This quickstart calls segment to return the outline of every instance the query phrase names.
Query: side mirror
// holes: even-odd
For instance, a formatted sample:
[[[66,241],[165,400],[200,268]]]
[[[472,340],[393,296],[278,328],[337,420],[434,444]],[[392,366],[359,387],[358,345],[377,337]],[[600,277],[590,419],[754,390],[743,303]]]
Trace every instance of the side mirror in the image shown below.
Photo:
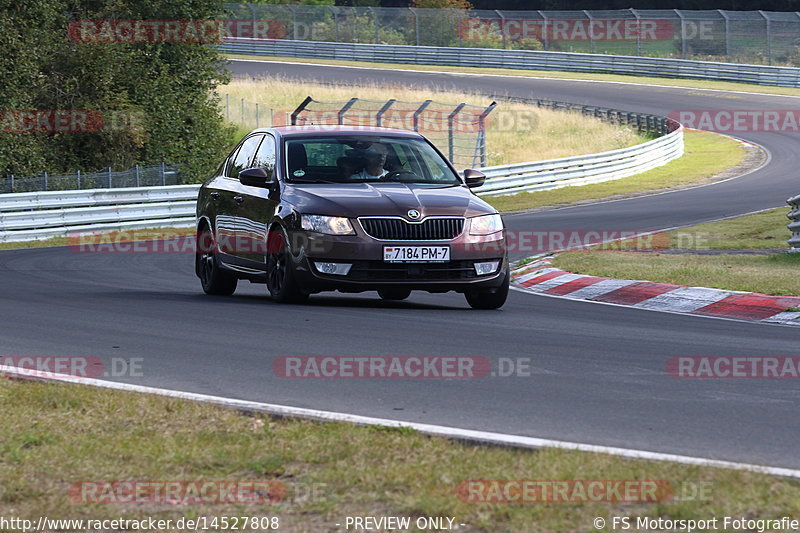
[[[466,185],[470,188],[474,188],[482,186],[484,184],[486,177],[483,173],[477,170],[473,169],[466,169],[463,174]]]
[[[249,186],[265,188],[269,186],[271,183],[269,176],[263,168],[250,168],[241,171],[238,176],[239,181],[244,185]]]

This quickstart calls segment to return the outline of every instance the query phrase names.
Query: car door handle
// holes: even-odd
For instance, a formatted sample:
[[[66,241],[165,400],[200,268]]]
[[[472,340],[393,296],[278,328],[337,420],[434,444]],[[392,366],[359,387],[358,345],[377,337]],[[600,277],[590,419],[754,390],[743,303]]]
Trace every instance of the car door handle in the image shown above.
[[[213,200],[218,200],[220,197],[221,196],[219,192],[212,192],[211,191],[210,196]]]
[[[240,204],[244,202],[244,197],[242,196],[234,196],[233,198],[235,202],[239,203]]]

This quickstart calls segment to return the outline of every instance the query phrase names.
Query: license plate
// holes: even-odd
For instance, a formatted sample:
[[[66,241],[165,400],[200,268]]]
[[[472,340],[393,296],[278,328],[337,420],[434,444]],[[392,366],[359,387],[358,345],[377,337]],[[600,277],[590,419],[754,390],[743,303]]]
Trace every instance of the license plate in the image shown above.
[[[395,263],[423,263],[446,262],[450,260],[450,246],[384,246],[384,262]]]

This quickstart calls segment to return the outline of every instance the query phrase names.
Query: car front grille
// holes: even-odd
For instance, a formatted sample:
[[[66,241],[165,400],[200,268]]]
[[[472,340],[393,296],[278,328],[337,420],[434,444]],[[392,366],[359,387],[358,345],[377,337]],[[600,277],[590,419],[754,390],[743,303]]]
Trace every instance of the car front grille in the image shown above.
[[[406,281],[469,280],[477,278],[474,266],[474,261],[452,261],[444,263],[404,264],[387,263],[380,261],[355,261],[346,279],[356,281]]]
[[[450,240],[460,235],[464,227],[465,218],[429,218],[417,223],[411,223],[399,218],[360,218],[359,220],[365,232],[373,238],[383,240],[417,241],[436,240]]]

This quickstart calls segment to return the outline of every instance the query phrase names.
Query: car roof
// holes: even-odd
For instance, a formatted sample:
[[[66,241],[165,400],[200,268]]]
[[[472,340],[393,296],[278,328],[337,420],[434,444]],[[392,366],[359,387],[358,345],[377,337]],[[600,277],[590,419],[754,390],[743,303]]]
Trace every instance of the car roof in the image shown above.
[[[276,134],[279,136],[289,138],[293,137],[344,136],[373,135],[392,136],[410,138],[423,138],[420,134],[413,131],[400,129],[368,126],[324,125],[308,125],[304,126],[285,126],[269,128],[260,128],[250,133],[265,132]]]

